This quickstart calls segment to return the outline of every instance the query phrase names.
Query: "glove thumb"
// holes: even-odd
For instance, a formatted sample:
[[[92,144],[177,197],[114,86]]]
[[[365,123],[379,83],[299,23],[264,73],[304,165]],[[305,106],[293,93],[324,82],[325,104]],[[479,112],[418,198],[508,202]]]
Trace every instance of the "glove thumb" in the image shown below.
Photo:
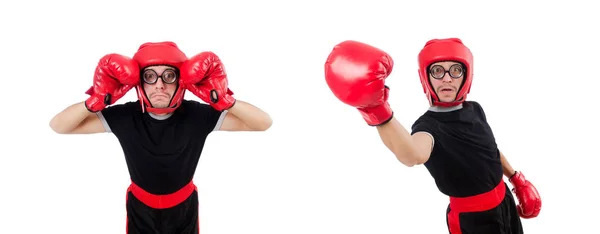
[[[85,93],[86,94],[90,95],[90,96],[94,95],[95,92],[94,91],[93,86],[89,88]]]

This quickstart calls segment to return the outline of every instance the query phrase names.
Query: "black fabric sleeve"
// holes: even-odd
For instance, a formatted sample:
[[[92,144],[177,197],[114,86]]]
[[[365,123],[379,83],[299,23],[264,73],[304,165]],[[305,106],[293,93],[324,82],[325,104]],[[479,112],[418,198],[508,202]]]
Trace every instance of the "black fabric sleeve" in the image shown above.
[[[417,132],[427,132],[431,134],[435,133],[434,132],[434,127],[432,123],[433,122],[429,120],[428,117],[423,116],[418,119],[415,122],[412,126],[411,133],[411,135],[415,134]]]
[[[411,132],[411,136],[418,132],[424,132],[430,135],[432,139],[432,152],[436,147],[437,143],[436,139],[438,139],[436,132],[437,127],[436,122],[430,119],[430,117],[424,116],[419,117],[412,126]]]
[[[220,111],[216,110],[212,107],[210,105],[194,101],[191,103],[192,109],[192,113],[193,117],[199,121],[201,131],[207,134],[219,130],[228,111]]]
[[[107,107],[101,111],[96,113],[103,124],[106,131],[113,133],[117,135],[123,128],[124,130],[125,125],[131,125],[126,120],[132,118],[131,111],[132,105],[136,104],[133,102],[123,104],[119,104]]]

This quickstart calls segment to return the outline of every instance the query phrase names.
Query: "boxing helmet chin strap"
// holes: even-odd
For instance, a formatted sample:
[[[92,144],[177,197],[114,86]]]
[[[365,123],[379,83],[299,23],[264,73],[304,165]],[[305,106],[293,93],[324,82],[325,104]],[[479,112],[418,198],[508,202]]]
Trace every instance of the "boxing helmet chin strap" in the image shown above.
[[[142,110],[142,113],[146,113],[145,112],[144,95],[140,86],[141,85],[136,85],[138,86],[135,86],[136,91],[138,98],[138,99],[140,102]]]
[[[151,113],[156,114],[164,114],[174,112],[177,108],[178,107],[161,108],[159,108],[147,107],[146,110]]]
[[[461,97],[461,100],[455,100],[450,102],[436,101],[434,99],[432,95],[428,90],[426,94],[430,105],[431,106],[450,107],[456,106],[461,104],[464,102]]]
[[[458,101],[447,102],[437,101],[433,101],[433,105],[443,107],[451,107],[459,105],[463,103],[465,101],[460,101],[460,100]],[[430,102],[431,104],[431,99]]]

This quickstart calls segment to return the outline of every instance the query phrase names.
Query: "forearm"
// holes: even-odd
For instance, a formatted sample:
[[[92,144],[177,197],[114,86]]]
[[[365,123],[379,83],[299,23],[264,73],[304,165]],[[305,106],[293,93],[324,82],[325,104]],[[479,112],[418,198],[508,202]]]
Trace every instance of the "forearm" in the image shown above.
[[[232,114],[245,124],[249,128],[253,130],[259,131],[263,131],[269,128],[272,124],[272,120],[270,116],[265,112],[259,108],[252,105],[246,102],[237,99],[235,105],[228,110],[228,114]]]
[[[393,152],[397,159],[403,164],[410,167],[418,164],[419,158],[417,149],[413,143],[413,139],[409,132],[393,117],[389,122],[383,125],[377,126],[378,133],[382,141],[389,150]]]
[[[502,152],[500,152],[500,158],[503,170],[503,174],[508,178],[510,178],[516,172],[510,164]]]
[[[85,102],[79,102],[68,107],[53,117],[50,122],[50,126],[55,132],[60,133],[67,133],[73,130],[81,124],[86,118],[90,113],[85,106]]]

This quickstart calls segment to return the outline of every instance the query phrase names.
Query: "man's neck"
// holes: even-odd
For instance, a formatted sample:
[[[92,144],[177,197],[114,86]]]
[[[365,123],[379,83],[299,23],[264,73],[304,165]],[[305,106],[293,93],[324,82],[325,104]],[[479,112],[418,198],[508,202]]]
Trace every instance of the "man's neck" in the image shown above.
[[[429,109],[429,111],[438,112],[448,112],[458,110],[463,108],[463,104],[462,103],[456,106],[449,107],[431,106]]]
[[[151,112],[147,113],[153,118],[159,120],[163,120],[167,119],[171,116],[172,116],[173,113],[158,114],[150,113]]]

